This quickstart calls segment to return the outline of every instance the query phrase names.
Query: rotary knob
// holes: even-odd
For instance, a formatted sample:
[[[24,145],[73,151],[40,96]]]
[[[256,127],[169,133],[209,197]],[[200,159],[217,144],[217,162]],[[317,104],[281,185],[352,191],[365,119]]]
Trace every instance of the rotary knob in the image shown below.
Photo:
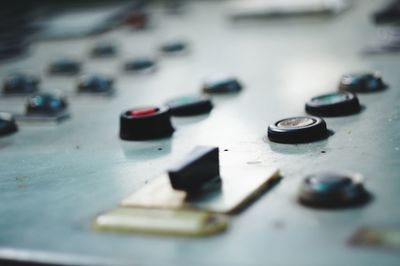
[[[16,73],[9,75],[5,80],[3,86],[3,93],[6,94],[29,94],[34,93],[38,91],[39,78],[36,76],[31,74],[25,73]]]
[[[314,116],[299,116],[297,117],[292,117],[280,120],[273,124],[268,126],[268,137],[271,141],[275,142],[284,143],[303,143],[310,142],[321,139],[328,136],[328,132],[326,122],[322,118]]]
[[[337,116],[341,116],[353,114],[359,112],[361,108],[358,98],[354,93],[344,91],[341,92],[326,94],[314,97],[306,103],[305,108],[308,113],[313,115],[326,116],[331,116],[329,117]]]
[[[92,57],[101,58],[116,56],[117,50],[116,46],[111,43],[107,42],[101,42],[96,44],[95,44],[90,53],[90,54]]]
[[[205,114],[210,112],[213,107],[211,100],[207,97],[203,96],[191,95],[187,95],[189,96],[184,96],[172,99],[166,102],[166,104],[169,108],[172,116],[191,116]]]
[[[381,91],[388,87],[383,81],[381,76],[376,73],[356,73],[354,74],[349,74],[343,75],[340,81],[339,88],[340,91],[348,91],[360,93],[367,93]]]
[[[367,198],[368,194],[363,185],[361,175],[357,174],[324,173],[319,173],[313,174],[305,178],[302,183],[300,188],[299,201],[306,205],[320,207],[344,207],[364,202]]]
[[[120,115],[120,138],[124,140],[143,140],[158,139],[168,137],[172,135],[174,131],[171,122],[169,109],[161,107],[142,107],[140,108],[135,108],[128,110],[124,112]]]
[[[12,115],[8,113],[0,113],[0,136],[4,136],[9,135],[18,131],[18,128],[14,119]]]
[[[65,98],[46,93],[41,93],[43,94],[38,94],[33,96],[28,99],[26,106],[26,113],[29,115],[56,115],[64,111],[67,107],[67,103]]]
[[[63,58],[55,61],[51,63],[48,69],[49,73],[55,75],[73,75],[79,73],[81,70],[81,62],[71,58]]]
[[[227,78],[223,79],[220,79],[208,81],[203,84],[203,88],[202,89],[204,93],[213,94],[224,94],[237,93],[241,91],[242,89],[242,84],[235,78]]]
[[[130,60],[125,63],[124,68],[126,71],[139,72],[143,72],[151,70],[154,70],[156,63],[155,61],[149,58],[135,58],[137,59]]]
[[[108,77],[97,75],[83,75],[79,78],[78,83],[78,92],[87,93],[105,93],[113,91],[113,79]]]

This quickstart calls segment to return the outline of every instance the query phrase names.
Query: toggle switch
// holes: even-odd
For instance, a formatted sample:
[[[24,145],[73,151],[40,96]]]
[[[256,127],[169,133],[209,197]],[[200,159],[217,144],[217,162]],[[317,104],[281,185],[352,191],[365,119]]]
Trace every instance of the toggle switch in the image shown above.
[[[168,170],[169,179],[172,187],[176,190],[182,190],[189,193],[201,190],[208,182],[220,177],[219,156],[219,151],[218,147],[204,146],[197,146],[187,157],[187,158],[176,166]]]

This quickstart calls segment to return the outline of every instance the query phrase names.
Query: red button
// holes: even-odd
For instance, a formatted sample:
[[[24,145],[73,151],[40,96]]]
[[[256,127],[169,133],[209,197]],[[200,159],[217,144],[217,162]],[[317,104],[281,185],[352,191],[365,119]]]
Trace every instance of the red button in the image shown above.
[[[159,109],[158,108],[154,108],[150,107],[151,108],[143,108],[134,110],[129,113],[133,116],[144,116],[151,115],[157,113]]]

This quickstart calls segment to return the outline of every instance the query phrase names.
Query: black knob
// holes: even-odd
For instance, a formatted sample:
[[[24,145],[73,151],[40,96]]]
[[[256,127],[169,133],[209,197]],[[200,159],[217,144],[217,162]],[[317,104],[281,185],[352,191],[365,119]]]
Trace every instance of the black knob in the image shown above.
[[[111,43],[107,42],[101,42],[96,44],[95,45],[92,49],[90,53],[92,57],[111,57],[117,54],[117,50],[116,46]]]
[[[175,167],[171,168],[168,172],[169,177],[172,188],[189,192],[193,192],[201,190],[206,183],[216,178],[218,179],[220,178],[219,155],[219,151],[218,147],[198,146],[187,156],[187,159],[186,159]]]
[[[45,93],[41,93],[43,94],[38,94],[33,96],[29,98],[26,107],[26,113],[29,115],[56,115],[66,110],[67,104],[65,97],[59,97],[51,94]]]
[[[159,50],[165,54],[181,54],[187,51],[188,47],[187,43],[186,42],[177,40],[178,41],[173,41],[167,42],[161,45]]]
[[[166,102],[166,105],[170,108],[171,115],[176,116],[189,116],[198,115],[210,112],[213,107],[211,100],[207,97],[203,96],[198,96],[194,95],[192,96],[185,96],[177,98],[172,99]]]
[[[78,83],[78,92],[87,93],[105,93],[113,91],[113,79],[112,79],[108,77],[97,75],[83,75],[79,78]]]
[[[126,71],[139,72],[150,70],[155,68],[156,62],[153,60],[149,58],[139,58],[131,60],[127,62],[126,62],[124,67]]]
[[[347,175],[335,173],[316,173],[305,178],[300,187],[299,200],[302,204],[319,207],[343,207],[363,202],[367,196],[366,190],[364,188],[361,177],[360,175]]]
[[[171,123],[170,118],[170,114],[169,109],[161,107],[142,107],[140,108],[135,108],[128,110],[124,112],[120,115],[120,138],[126,140],[146,140],[163,138],[168,137],[172,135],[174,130]]]
[[[336,92],[338,93],[333,93],[321,95],[313,98],[306,103],[305,108],[308,113],[313,115],[326,116],[340,116],[352,114],[359,112],[361,107],[358,98],[354,93],[348,92]]]
[[[31,74],[23,73],[16,73],[8,76],[5,80],[3,86],[3,93],[6,94],[30,94],[38,91],[39,78],[36,76]]]
[[[351,74],[343,75],[340,81],[339,90],[343,91],[347,91],[361,93],[365,93],[381,91],[388,87],[386,85],[383,81],[381,76],[376,73],[359,73],[357,74]]]
[[[12,115],[7,113],[2,113],[4,112],[0,113],[0,136],[4,136],[9,135],[18,131],[18,128],[14,119]]]
[[[268,126],[268,137],[271,141],[283,143],[303,143],[310,142],[324,138],[328,136],[328,132],[327,128],[326,123],[322,118],[313,116],[300,116],[298,117],[293,117],[280,120],[273,124]]]
[[[59,75],[73,75],[79,73],[81,70],[81,64],[82,63],[77,60],[70,58],[63,58],[55,61],[51,63],[48,69],[48,70],[50,74]]]
[[[242,90],[242,86],[240,82],[235,78],[225,78],[227,79],[222,79],[205,82],[203,85],[203,92],[211,94],[221,94],[236,93]]]

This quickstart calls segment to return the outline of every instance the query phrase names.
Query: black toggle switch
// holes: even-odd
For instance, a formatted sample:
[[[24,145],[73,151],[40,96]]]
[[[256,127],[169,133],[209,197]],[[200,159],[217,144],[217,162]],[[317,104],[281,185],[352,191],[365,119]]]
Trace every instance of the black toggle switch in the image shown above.
[[[194,192],[201,190],[206,183],[216,178],[220,178],[219,155],[219,151],[218,147],[202,146],[197,146],[188,156],[185,160],[176,166],[168,170],[169,177],[172,188],[176,190],[181,190],[185,191],[189,193]]]
[[[38,94],[33,96],[29,98],[26,107],[26,113],[29,115],[41,115],[50,116],[57,115],[64,111],[67,107],[67,103],[65,97],[60,97],[47,93]]]
[[[18,131],[18,128],[14,119],[12,115],[8,113],[0,113],[0,136],[4,136],[9,135]]]
[[[6,78],[3,85],[3,93],[6,94],[29,94],[34,93],[38,91],[39,78],[36,76],[31,74],[23,73],[15,73],[6,77]]]

